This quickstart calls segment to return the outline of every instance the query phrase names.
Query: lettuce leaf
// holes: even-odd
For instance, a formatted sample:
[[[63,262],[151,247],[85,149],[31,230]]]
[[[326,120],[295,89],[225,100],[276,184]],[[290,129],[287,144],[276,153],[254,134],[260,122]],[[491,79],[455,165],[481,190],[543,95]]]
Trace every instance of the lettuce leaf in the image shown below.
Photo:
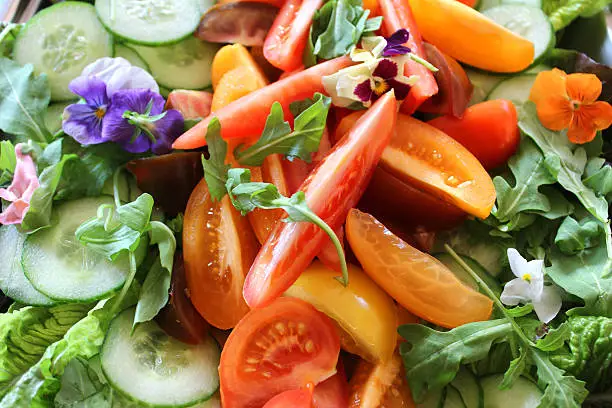
[[[555,31],[557,31],[567,26],[578,17],[592,17],[603,9],[612,2],[611,0],[542,0],[542,9],[549,17]]]

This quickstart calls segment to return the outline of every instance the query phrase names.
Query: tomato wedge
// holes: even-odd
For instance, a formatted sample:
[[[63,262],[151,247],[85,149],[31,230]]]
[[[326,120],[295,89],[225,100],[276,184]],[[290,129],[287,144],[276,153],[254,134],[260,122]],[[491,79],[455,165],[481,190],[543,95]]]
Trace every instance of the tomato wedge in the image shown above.
[[[339,361],[336,374],[319,384],[314,388],[313,401],[314,408],[346,408],[348,405],[348,385],[344,369],[340,361]]]
[[[226,197],[219,202],[213,202],[204,179],[194,190],[189,200],[185,214],[183,230],[183,248],[188,288],[192,302],[200,314],[212,325],[221,329],[233,328],[249,310],[241,295],[244,278],[257,253],[259,246],[246,218],[241,216]]]
[[[233,70],[240,67],[246,67],[250,72],[253,78],[252,80],[259,85],[258,88],[264,87],[268,82],[262,70],[247,49],[242,44],[234,44],[224,46],[216,53],[211,66],[211,77],[213,88],[216,88],[224,75]]]
[[[184,119],[192,119],[205,118],[210,114],[213,95],[209,92],[178,89],[170,92],[167,99],[165,108],[178,110],[183,115]]]
[[[310,384],[316,385],[335,374],[340,347],[337,331],[332,321],[308,303],[298,299],[288,298],[279,298],[266,307],[250,311],[238,324],[230,335],[222,351],[219,369],[221,388],[222,406],[234,408],[259,408],[276,395],[282,392],[302,388]]]
[[[383,18],[383,29],[387,36],[391,35],[398,30],[403,28],[409,31],[410,36],[406,44],[414,54],[422,58],[426,58],[426,54],[424,50],[421,36],[411,10],[408,0],[379,0],[381,11]],[[408,96],[401,105],[402,112],[412,114],[425,101],[438,92],[438,85],[434,77],[432,72],[422,65],[414,61],[409,61],[406,67],[406,75],[419,75],[419,81],[412,88]]]
[[[350,383],[350,403],[349,408],[368,408],[373,407],[396,408],[411,408],[416,407],[405,379],[401,357],[396,352],[391,359],[387,362],[376,364],[372,364],[362,360],[357,366],[356,370]]]
[[[263,47],[264,55],[271,64],[284,71],[291,71],[299,68],[302,64],[302,58],[304,50],[308,40],[309,30],[315,13],[321,6],[324,0],[287,0],[279,12],[267,36]]]
[[[403,181],[451,203],[465,211],[483,219],[489,216],[496,197],[493,183],[489,175],[476,158],[464,147],[449,136],[430,125],[403,114],[398,114],[396,132],[388,147],[383,153],[380,163],[381,168]]]
[[[491,313],[493,304],[490,299],[462,283],[454,274],[435,258],[417,250],[393,234],[373,217],[354,208],[348,215],[346,226],[347,236],[352,249],[368,275],[401,305],[415,315],[440,326],[451,328],[470,322],[487,320]]]
[[[509,158],[514,154],[518,147],[520,140],[520,133],[518,126],[516,109],[513,103],[507,100],[491,100],[468,107],[462,119],[448,116],[443,116],[432,120],[428,123],[455,139],[471,152],[487,170],[494,169],[506,163]]]
[[[263,408],[285,408],[289,407],[296,408],[313,408],[313,399],[311,391],[304,389],[299,389],[297,390],[292,390],[286,391],[274,397],[265,404]]]
[[[214,117],[218,118],[221,124],[221,135],[226,140],[259,137],[264,128],[266,119],[274,102],[278,101],[283,108],[286,118],[292,117],[289,107],[290,103],[299,100],[312,97],[315,92],[324,92],[321,77],[337,72],[337,71],[352,64],[351,60],[345,56],[320,64],[262,88],[226,106],[215,113]],[[186,132],[176,140],[173,146],[176,149],[194,149],[205,145],[207,128],[212,117],[208,117]]]
[[[308,302],[333,319],[341,329],[341,342],[343,349],[372,362],[386,361],[390,359],[395,348],[397,323],[396,308],[392,299],[379,287],[358,267],[349,264],[349,283],[347,287],[340,285],[333,279],[337,273],[318,262],[314,262],[285,293],[285,296],[297,297]]]
[[[387,93],[374,104],[347,135],[333,149],[310,175],[300,188],[305,194],[307,204],[311,210],[327,223],[333,229],[337,229],[343,223],[350,208],[357,204],[367,185],[384,149],[392,136],[397,114],[394,93]],[[262,307],[268,304],[287,290],[311,262],[324,245],[326,234],[312,223],[301,222],[299,223],[279,223],[274,230],[260,251],[247,276],[243,292],[247,304],[252,308]]]

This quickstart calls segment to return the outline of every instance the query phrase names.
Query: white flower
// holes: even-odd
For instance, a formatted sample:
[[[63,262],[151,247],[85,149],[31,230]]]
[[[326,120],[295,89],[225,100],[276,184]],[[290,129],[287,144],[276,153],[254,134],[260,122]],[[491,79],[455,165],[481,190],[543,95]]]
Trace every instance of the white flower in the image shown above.
[[[350,57],[352,61],[357,62],[369,62],[376,60],[380,58],[387,44],[387,42],[384,37],[380,36],[373,36],[369,37],[363,37],[361,41],[361,48],[353,47],[350,53]]]
[[[512,272],[517,278],[512,280],[506,284],[500,298],[503,303],[507,305],[514,306],[520,303],[525,304],[532,303],[539,320],[545,323],[549,322],[557,315],[561,308],[561,298],[558,289],[554,286],[544,286],[544,264],[543,260],[538,260],[526,261],[515,248],[510,248],[507,252],[508,258]]]
[[[159,94],[159,87],[154,78],[145,70],[139,67],[132,66],[128,61],[120,57],[115,58],[105,57],[98,60],[90,64],[83,69],[81,76],[93,76],[98,78],[105,82],[107,87],[107,94],[109,97],[118,90],[125,89],[148,89]]]

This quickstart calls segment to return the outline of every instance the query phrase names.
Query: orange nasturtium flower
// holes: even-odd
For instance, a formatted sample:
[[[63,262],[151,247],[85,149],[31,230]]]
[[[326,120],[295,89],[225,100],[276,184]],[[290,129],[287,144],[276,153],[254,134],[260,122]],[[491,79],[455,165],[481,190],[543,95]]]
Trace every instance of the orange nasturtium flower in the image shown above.
[[[572,143],[582,144],[593,140],[597,131],[608,128],[612,123],[612,106],[607,102],[597,100],[602,90],[602,82],[593,74],[576,73],[567,75],[564,71],[555,68],[550,71],[544,71],[539,73],[531,90],[530,98],[536,105],[538,117],[541,122],[546,128],[557,131],[568,129],[567,136]]]

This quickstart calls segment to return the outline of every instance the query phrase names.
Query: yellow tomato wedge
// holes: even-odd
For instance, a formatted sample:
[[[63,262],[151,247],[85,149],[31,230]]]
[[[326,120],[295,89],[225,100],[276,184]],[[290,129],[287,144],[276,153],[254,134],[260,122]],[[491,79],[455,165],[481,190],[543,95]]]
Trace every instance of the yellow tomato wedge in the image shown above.
[[[455,0],[408,0],[418,27],[424,39],[436,46],[443,52],[462,62],[487,71],[508,73],[522,71],[532,64],[534,57],[534,44],[491,20],[472,8]]]
[[[233,44],[224,46],[216,53],[211,66],[211,76],[213,88],[216,89],[221,79],[225,74],[234,69],[240,67],[248,67],[254,80],[260,83],[260,87],[267,85],[267,80],[263,72],[247,49],[242,44]]]
[[[350,246],[367,274],[402,306],[412,313],[428,321],[447,328],[453,328],[470,322],[487,320],[490,316],[493,304],[490,299],[465,285],[445,266],[435,258],[414,248],[392,233],[373,217],[353,208],[348,216],[345,228]]]
[[[316,308],[335,320],[342,331],[341,340],[342,347],[349,352],[356,354],[373,363],[385,362],[391,359],[396,343],[396,334],[397,324],[396,307],[392,299],[356,266],[349,265],[349,283],[346,288],[333,278],[339,275],[316,260],[285,293],[285,296],[297,297],[310,303]]]
[[[452,138],[434,127],[404,114],[399,114],[397,118],[396,131],[390,143],[383,153],[379,166],[399,179],[448,202],[467,212],[483,219],[488,217],[495,201],[495,188],[489,175],[477,159],[465,148]]]

